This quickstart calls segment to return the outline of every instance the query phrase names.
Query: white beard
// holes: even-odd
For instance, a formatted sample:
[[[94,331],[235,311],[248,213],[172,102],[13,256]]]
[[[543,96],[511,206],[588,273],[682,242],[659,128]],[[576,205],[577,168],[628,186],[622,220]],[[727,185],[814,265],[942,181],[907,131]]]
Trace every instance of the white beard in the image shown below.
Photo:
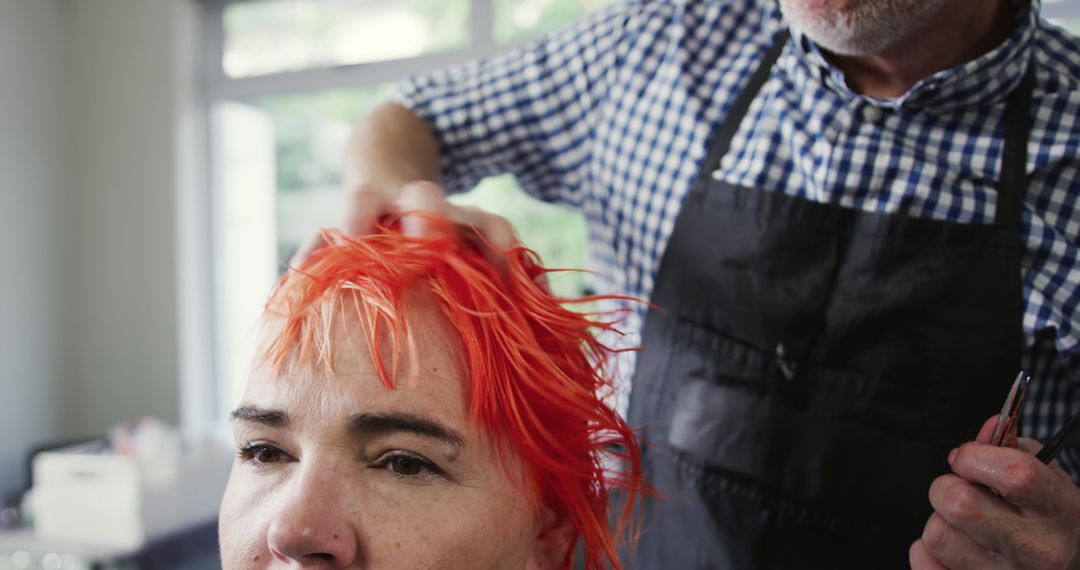
[[[880,53],[911,37],[935,15],[948,0],[856,0],[851,7],[841,10],[824,7],[824,0],[779,0],[780,8],[793,32],[800,32],[824,49],[840,55],[859,56]]]

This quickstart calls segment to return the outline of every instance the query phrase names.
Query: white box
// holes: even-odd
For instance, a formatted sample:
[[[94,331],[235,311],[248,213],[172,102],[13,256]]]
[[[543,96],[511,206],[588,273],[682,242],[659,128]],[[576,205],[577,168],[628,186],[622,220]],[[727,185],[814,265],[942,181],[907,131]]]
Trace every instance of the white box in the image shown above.
[[[41,452],[33,459],[33,511],[35,535],[40,539],[68,541],[90,545],[137,550],[147,540],[215,519],[232,460],[230,451],[218,445],[181,452],[176,464],[163,471],[159,466],[141,465],[135,457],[117,454],[93,454],[59,451]]]
[[[44,452],[35,456],[33,463],[34,494],[33,499],[35,533],[41,538],[73,541],[124,548],[135,548],[142,544],[147,532],[142,519],[142,480],[137,462],[131,457],[112,454],[85,454]]]

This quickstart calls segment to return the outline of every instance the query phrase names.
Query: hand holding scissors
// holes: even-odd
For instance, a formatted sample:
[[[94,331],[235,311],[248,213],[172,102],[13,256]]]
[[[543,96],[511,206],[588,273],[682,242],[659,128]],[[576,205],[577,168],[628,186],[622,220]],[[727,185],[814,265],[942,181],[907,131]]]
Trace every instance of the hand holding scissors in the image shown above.
[[[987,421],[975,442],[967,443],[949,453],[949,463],[954,473],[935,478],[928,493],[935,511],[927,523],[922,537],[913,544],[909,554],[912,567],[918,570],[952,568],[1035,568],[1080,569],[1080,489],[1057,464],[1048,465],[1080,423],[1079,416],[1072,418],[1043,448],[1034,440],[1018,437],[1018,427],[1029,379],[1022,372],[1013,384],[1000,415]]]

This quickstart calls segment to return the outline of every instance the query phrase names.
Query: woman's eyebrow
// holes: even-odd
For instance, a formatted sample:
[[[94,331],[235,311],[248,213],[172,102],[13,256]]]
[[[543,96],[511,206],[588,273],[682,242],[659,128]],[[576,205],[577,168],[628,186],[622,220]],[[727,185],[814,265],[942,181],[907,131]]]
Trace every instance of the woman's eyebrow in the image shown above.
[[[432,419],[406,413],[393,412],[389,413],[368,413],[356,414],[349,417],[347,425],[349,431],[359,435],[374,435],[392,432],[407,432],[441,440],[453,446],[459,450],[466,446],[466,440],[462,434]]]
[[[256,423],[271,427],[287,427],[289,420],[287,413],[282,410],[261,408],[256,406],[240,406],[230,413],[230,419]]]

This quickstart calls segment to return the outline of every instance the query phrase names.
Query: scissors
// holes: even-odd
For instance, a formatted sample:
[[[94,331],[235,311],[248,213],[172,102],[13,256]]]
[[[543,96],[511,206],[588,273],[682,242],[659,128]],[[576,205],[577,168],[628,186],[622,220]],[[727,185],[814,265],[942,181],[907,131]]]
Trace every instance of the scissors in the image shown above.
[[[1020,415],[1023,406],[1030,381],[1030,377],[1021,370],[1014,381],[999,416],[991,437],[991,443],[996,446],[1013,445],[1017,438]]]
[[[1020,414],[1025,400],[1030,378],[1021,371],[1016,378],[1005,401],[991,437],[991,443],[996,446],[1013,445],[1016,440]],[[1068,419],[1059,431],[1049,438],[1046,443],[1036,456],[1042,463],[1050,463],[1072,438],[1080,435],[1080,412]]]

